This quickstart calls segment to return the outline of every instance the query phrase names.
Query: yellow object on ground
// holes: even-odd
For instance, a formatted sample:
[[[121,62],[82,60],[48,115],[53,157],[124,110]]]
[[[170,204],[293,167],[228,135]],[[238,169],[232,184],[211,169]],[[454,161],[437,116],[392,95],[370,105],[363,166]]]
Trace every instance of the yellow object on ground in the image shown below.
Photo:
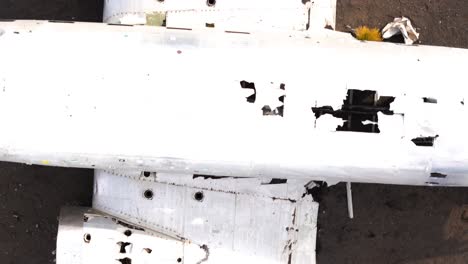
[[[378,28],[370,28],[366,26],[360,26],[355,30],[355,34],[356,38],[360,40],[371,41],[382,41],[382,35]]]

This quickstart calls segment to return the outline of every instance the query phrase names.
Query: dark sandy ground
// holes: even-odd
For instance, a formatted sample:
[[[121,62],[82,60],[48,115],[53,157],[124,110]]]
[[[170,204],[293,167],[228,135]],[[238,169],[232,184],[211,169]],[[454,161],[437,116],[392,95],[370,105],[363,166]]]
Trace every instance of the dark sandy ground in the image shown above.
[[[0,264],[54,263],[57,228],[60,207],[64,205],[87,206],[91,205],[93,183],[93,174],[91,170],[58,168],[22,165],[10,163],[0,163]]]
[[[344,30],[347,24],[354,28],[363,25],[382,28],[395,17],[405,16],[411,19],[414,26],[420,34],[421,44],[468,48],[468,0],[337,0],[337,30]]]
[[[324,190],[320,207],[318,249],[318,264],[325,264],[409,264],[468,263],[468,188],[438,188],[358,184],[353,184],[355,219],[351,220],[347,218],[345,187],[341,184]],[[92,171],[0,163],[0,263],[38,264],[54,262],[55,239],[59,209],[63,205],[73,205],[90,206],[92,194]],[[363,25],[382,27],[396,16],[409,16],[421,34],[422,44],[461,47],[468,48],[468,1],[461,0],[338,0],[337,28],[343,30],[347,24],[353,27]],[[0,0],[0,19],[43,19],[89,21],[101,21],[102,0]]]
[[[0,19],[33,19],[56,20],[92,22],[101,22],[102,20],[103,0],[0,0]]]

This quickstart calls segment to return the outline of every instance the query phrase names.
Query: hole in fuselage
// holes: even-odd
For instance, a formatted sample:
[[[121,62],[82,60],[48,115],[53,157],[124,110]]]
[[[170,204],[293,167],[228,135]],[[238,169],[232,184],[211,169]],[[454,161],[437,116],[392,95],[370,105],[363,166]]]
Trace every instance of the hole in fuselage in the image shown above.
[[[434,145],[435,139],[439,136],[434,136],[436,137],[420,137],[412,139],[412,142],[417,146],[428,147],[432,147]]]
[[[287,183],[287,179],[274,178],[267,184],[285,184]],[[263,185],[265,185],[264,183]]]
[[[216,4],[216,0],[207,0],[207,5],[210,6],[214,6]]]
[[[437,99],[428,97],[423,97],[423,101],[424,103],[428,103],[437,104]]]
[[[347,96],[343,102],[341,109],[335,110],[330,106],[312,107],[312,110],[317,119],[324,114],[330,114],[334,117],[343,119],[343,125],[337,126],[336,131],[352,131],[359,132],[380,133],[378,125],[378,112],[388,115],[392,115],[394,113],[390,109],[390,104],[394,101],[395,97],[387,96],[382,96],[378,97],[376,91],[366,90],[355,90],[351,89],[347,91]]]
[[[91,234],[87,233],[84,235],[84,242],[86,243],[90,243],[91,239]]]
[[[124,253],[122,254],[129,253],[128,251],[127,253],[127,249],[126,247],[131,245],[131,243],[127,242],[117,242],[117,245],[120,246],[119,253]]]
[[[154,194],[152,190],[145,190],[143,195],[145,195],[143,196],[147,199],[152,199],[154,195]]]
[[[132,264],[132,260],[131,259],[126,257],[127,258],[117,259],[117,261],[118,261],[122,264]]]
[[[248,82],[244,80],[240,82],[241,88],[246,89],[251,89],[253,90],[253,94],[247,97],[246,98],[247,102],[251,103],[255,103],[256,99],[256,91],[255,84],[252,82]]]
[[[445,174],[436,172],[432,172],[430,175],[430,177],[435,178],[445,178],[448,176]]]
[[[204,193],[200,191],[198,193],[197,191],[194,195],[194,198],[195,200],[200,202],[203,201],[204,197]]]
[[[284,113],[284,108],[285,94],[278,96],[278,101],[282,103],[282,104],[273,109],[272,108],[270,105],[264,105],[261,110],[262,110],[262,114],[265,116],[279,116],[283,117]],[[284,91],[285,93],[285,89],[286,87],[284,83],[281,83],[279,89]],[[277,105],[277,102],[275,102],[274,105]]]

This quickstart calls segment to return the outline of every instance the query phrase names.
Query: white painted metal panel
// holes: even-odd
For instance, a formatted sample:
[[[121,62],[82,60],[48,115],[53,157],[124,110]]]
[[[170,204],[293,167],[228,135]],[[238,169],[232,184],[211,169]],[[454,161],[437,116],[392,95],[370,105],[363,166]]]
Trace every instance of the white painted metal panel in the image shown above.
[[[104,22],[111,23],[136,24],[144,24],[151,23],[151,19],[162,17],[166,19],[166,26],[173,27],[196,29],[211,27],[217,29],[249,32],[270,30],[305,30],[309,28],[322,29],[327,25],[335,27],[336,0],[319,0],[313,1],[289,0],[184,0],[107,0],[104,4]]]
[[[161,263],[198,263],[206,257],[206,252],[200,246],[166,236],[162,234],[133,225],[109,215],[104,214],[85,208],[63,208],[60,221],[57,244],[57,264],[91,264],[95,263],[104,264],[119,264],[138,263],[142,264]]]
[[[252,263],[315,263],[315,243],[318,206],[306,192],[305,186],[308,182],[291,181],[279,183],[262,183],[256,179],[240,178],[211,178],[197,177],[193,179],[194,175],[167,175],[156,173],[141,174],[135,171],[123,171],[109,172],[96,170],[95,179],[95,191],[93,199],[93,208],[143,227],[201,246],[210,253],[206,263],[238,263],[243,260]],[[172,183],[165,182],[170,178]],[[150,190],[152,196],[147,196]],[[296,191],[302,189],[301,194]]]
[[[468,185],[467,125],[463,122],[467,116],[466,104],[468,78],[464,71],[468,66],[468,51],[461,49],[359,42],[347,34],[330,31],[325,32],[236,34],[220,32],[174,30],[145,26],[125,27],[86,23],[65,24],[41,22],[1,22],[0,27],[4,33],[0,37],[0,118],[2,125],[0,132],[0,160],[60,166],[110,169],[131,168],[160,172],[269,178],[286,178],[426,185]],[[379,127],[381,133],[365,133],[354,131],[335,131],[347,121],[325,113],[318,117],[311,108],[328,106],[339,110],[350,91],[372,91],[375,97],[394,96],[386,115],[379,110],[374,121],[364,121]],[[433,147],[415,145],[411,140],[426,137],[434,138]],[[242,80],[255,85],[256,101],[247,102],[254,89],[242,88]],[[278,104],[283,106],[283,116],[276,113]],[[395,77],[389,78],[388,71],[395,71]],[[272,112],[261,110],[270,105]],[[280,101],[281,93],[285,94],[284,103]]]

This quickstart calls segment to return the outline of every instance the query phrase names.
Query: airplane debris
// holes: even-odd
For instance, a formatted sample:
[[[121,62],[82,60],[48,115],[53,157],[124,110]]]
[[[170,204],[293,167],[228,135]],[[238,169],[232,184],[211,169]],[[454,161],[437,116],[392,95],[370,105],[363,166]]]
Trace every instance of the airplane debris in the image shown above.
[[[411,21],[407,18],[405,17],[401,17],[399,18],[395,18],[393,22],[388,23],[382,30],[384,39],[387,39],[395,35],[401,34],[403,37],[406,45],[411,45],[419,39],[420,34],[416,31],[412,25]]]

